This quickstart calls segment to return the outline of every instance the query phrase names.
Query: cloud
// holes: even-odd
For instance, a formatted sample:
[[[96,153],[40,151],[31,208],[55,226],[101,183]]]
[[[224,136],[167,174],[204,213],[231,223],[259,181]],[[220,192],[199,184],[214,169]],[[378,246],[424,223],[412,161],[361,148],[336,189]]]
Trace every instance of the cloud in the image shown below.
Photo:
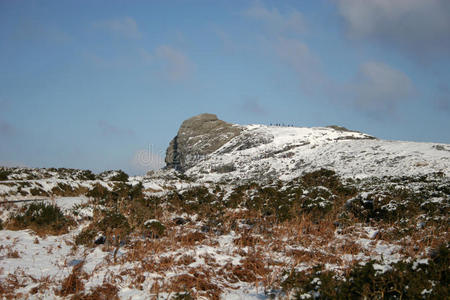
[[[448,56],[450,52],[450,1],[446,0],[373,0],[369,1],[353,0],[338,0],[338,9],[346,24],[348,32],[350,36],[358,39],[371,39],[392,46],[396,47],[409,54],[417,55],[425,57],[434,57],[442,55]]]
[[[263,22],[266,26],[268,30],[274,33],[293,33],[297,34],[300,33],[304,33],[306,28],[305,23],[304,17],[302,13],[294,9],[290,9],[288,13],[283,14],[279,10],[275,8],[271,9],[266,8],[261,1],[255,1],[252,6],[242,13],[243,15]]]
[[[185,54],[179,50],[167,45],[163,45],[156,48],[155,52],[155,56],[160,60],[162,69],[164,74],[169,80],[176,81],[187,79],[191,76],[195,69],[195,66]]]
[[[394,109],[397,104],[412,97],[414,90],[413,84],[407,75],[400,71],[395,69],[388,65],[380,62],[366,62],[360,66],[359,71],[353,81],[347,85],[347,92],[353,104],[365,111],[373,113],[381,112],[385,113]]]
[[[294,70],[300,80],[300,84],[303,90],[310,93],[314,92],[327,83],[327,76],[323,73],[322,68],[321,60],[298,35],[306,32],[305,18],[302,13],[295,9],[291,9],[286,13],[282,13],[276,8],[269,9],[260,1],[255,1],[251,7],[244,11],[243,15],[254,20],[258,20],[264,24],[268,30],[261,39],[265,44],[261,48],[270,50],[284,63]]]
[[[265,115],[267,114],[267,110],[262,106],[256,98],[247,97],[241,106],[241,110],[254,114],[259,115]]]
[[[118,136],[123,137],[128,136],[132,136],[135,134],[133,130],[121,128],[106,121],[102,120],[100,120],[97,125],[100,129],[103,136]]]
[[[107,31],[112,34],[130,39],[139,39],[143,36],[139,29],[137,23],[133,18],[129,17],[125,17],[118,19],[106,20],[94,22],[93,25],[95,28],[99,28]]]
[[[257,2],[246,11],[245,15],[262,21],[272,29],[267,31],[263,39],[265,43],[263,49],[272,49],[272,54],[294,71],[299,81],[300,88],[311,96],[317,96],[317,99],[341,99],[338,104],[349,106],[373,115],[382,114],[394,110],[398,104],[411,98],[414,93],[414,85],[406,74],[382,62],[364,62],[355,73],[354,78],[343,82],[339,82],[326,73],[321,57],[312,50],[305,40],[300,36],[291,33],[301,33],[305,31],[304,19],[300,12],[294,11],[288,14],[282,14],[276,9],[267,9],[261,2]],[[346,11],[350,24],[349,26],[353,36],[364,37],[369,36],[377,30],[384,32],[376,26],[383,26],[374,19],[370,19],[367,15],[375,14],[375,19],[380,14],[389,14],[389,12],[372,12],[373,7],[394,5],[396,10],[401,10],[402,6],[391,4],[397,1],[376,0],[371,1],[337,0],[342,14]],[[398,2],[405,4],[404,0],[398,0]],[[410,0],[418,5],[416,0]],[[249,108],[253,107],[250,102]],[[367,24],[365,19],[369,19]]]

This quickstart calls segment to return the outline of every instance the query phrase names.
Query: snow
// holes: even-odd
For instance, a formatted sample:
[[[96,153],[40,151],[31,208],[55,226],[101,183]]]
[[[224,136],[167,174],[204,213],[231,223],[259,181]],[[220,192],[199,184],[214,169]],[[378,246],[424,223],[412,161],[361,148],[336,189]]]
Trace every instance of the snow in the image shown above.
[[[267,175],[277,174],[280,180],[289,180],[299,176],[303,173],[325,167],[334,170],[341,176],[354,178],[381,177],[386,175],[397,176],[426,174],[436,172],[443,172],[446,176],[450,176],[450,151],[438,150],[433,143],[426,143],[394,141],[375,139],[363,133],[339,131],[331,128],[319,127],[312,128],[290,127],[279,127],[259,125],[250,125],[245,127],[241,136],[235,137],[212,154],[201,160],[198,164],[187,171],[188,175],[197,177],[201,180],[218,182],[228,179],[253,179],[263,172]],[[236,150],[243,136],[247,135],[257,137],[270,137],[265,139],[270,142],[257,144],[249,149]],[[226,174],[214,173],[214,166],[234,164],[236,170]],[[207,176],[201,177],[202,171],[211,172]]]

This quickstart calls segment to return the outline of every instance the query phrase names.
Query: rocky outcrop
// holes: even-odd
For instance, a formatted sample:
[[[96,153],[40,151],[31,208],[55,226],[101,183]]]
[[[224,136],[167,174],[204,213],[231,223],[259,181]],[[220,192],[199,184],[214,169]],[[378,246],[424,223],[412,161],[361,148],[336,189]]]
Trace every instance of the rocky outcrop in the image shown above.
[[[218,119],[216,115],[212,114],[201,114],[184,121],[181,126],[177,134],[172,140],[167,148],[165,161],[167,168],[173,168],[180,171],[184,171],[193,166],[200,160],[207,155],[212,153],[218,149],[233,138],[241,133],[242,127],[238,125],[228,123]]]

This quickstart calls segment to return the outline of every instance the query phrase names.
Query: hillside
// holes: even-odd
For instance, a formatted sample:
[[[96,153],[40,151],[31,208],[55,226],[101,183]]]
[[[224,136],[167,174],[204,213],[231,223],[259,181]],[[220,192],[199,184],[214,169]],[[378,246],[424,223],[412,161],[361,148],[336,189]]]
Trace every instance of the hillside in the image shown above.
[[[0,175],[0,295],[5,298],[46,299],[352,299],[446,298],[449,294],[449,269],[450,145],[383,140],[337,126],[311,128],[229,124],[210,114],[203,114],[184,121],[167,149],[166,168],[143,176],[129,177],[121,171],[109,171],[98,174],[85,170],[61,169],[1,168]]]

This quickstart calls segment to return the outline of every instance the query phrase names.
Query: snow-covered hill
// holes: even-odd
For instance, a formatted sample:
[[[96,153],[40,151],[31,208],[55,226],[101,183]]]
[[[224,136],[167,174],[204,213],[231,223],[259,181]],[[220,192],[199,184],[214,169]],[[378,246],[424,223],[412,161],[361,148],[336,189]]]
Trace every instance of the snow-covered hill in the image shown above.
[[[440,172],[446,176],[450,176],[450,145],[446,144],[393,141],[378,139],[366,134],[347,130],[337,127],[318,127],[312,128],[267,126],[261,125],[247,125],[239,136],[232,139],[213,153],[200,157],[196,165],[186,171],[186,174],[202,181],[232,181],[241,180],[258,181],[270,179],[289,180],[307,172],[322,168],[332,169],[342,176],[356,178],[391,176],[412,176]]]

